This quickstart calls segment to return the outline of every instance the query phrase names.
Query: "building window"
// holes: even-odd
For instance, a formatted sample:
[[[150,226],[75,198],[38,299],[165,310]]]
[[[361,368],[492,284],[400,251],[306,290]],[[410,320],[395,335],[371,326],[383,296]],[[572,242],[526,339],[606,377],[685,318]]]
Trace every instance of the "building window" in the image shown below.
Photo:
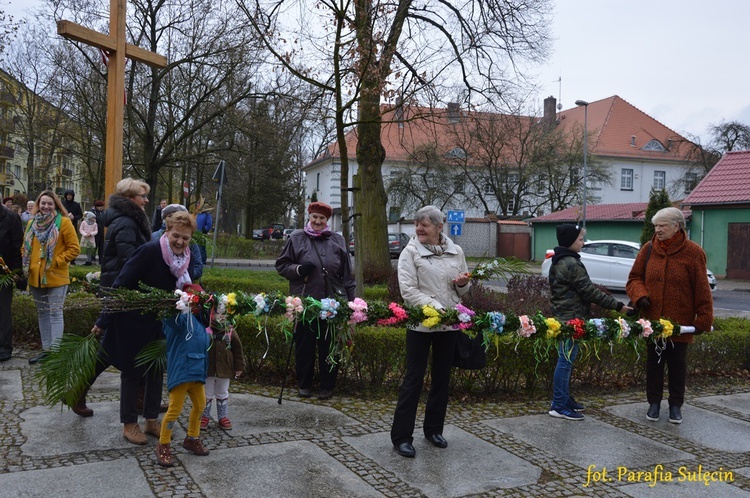
[[[653,185],[654,189],[659,190],[665,189],[666,183],[666,175],[665,171],[654,171],[654,180]]]
[[[666,152],[666,148],[657,140],[655,139],[651,139],[647,144],[643,146],[641,150],[648,151],[653,151]]]
[[[697,173],[691,172],[686,173],[684,181],[685,185],[685,193],[687,194],[691,192],[697,185],[698,181],[698,177]]]
[[[454,148],[449,151],[448,151],[447,155],[449,158],[464,159],[467,157],[466,151],[463,148],[459,147],[454,147]]]
[[[621,190],[626,190],[633,191],[633,169],[621,169]]]
[[[510,199],[507,205],[507,212],[509,213],[513,213],[515,208],[515,199]]]
[[[484,194],[493,194],[493,189],[492,184],[488,182],[484,184],[483,191]]]

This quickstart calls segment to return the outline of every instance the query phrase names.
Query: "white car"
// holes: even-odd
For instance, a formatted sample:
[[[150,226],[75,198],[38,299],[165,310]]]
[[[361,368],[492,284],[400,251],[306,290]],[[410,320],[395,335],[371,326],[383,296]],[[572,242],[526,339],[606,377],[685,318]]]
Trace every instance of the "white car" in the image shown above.
[[[640,249],[640,243],[618,240],[587,241],[583,247],[580,254],[582,262],[586,268],[592,282],[613,290],[624,290],[631,268]],[[551,264],[551,259],[554,254],[554,250],[547,250],[541,269],[541,275],[548,279]],[[712,293],[716,287],[716,280],[712,272],[708,269],[707,276]]]

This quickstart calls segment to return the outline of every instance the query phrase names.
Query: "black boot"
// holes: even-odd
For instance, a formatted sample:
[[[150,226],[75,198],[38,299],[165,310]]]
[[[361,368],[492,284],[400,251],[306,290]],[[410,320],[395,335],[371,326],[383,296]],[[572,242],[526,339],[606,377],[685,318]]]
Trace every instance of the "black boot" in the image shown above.
[[[647,412],[646,418],[650,421],[658,421],[660,417],[660,403],[651,403]]]
[[[681,408],[676,406],[669,406],[669,422],[675,424],[681,424],[682,422]]]

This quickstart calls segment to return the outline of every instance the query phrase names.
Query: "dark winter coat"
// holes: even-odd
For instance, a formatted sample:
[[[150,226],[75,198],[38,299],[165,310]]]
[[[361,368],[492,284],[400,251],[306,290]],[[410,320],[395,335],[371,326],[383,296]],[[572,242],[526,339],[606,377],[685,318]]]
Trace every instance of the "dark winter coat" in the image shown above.
[[[637,303],[643,296],[650,300],[650,306],[641,311],[641,316],[652,321],[665,318],[680,324],[693,326],[702,331],[710,331],[713,321],[713,302],[707,274],[705,253],[701,247],[687,238],[685,233],[682,229],[675,237],[673,242],[664,250],[655,235],[640,251],[632,267],[626,286],[626,292],[633,303]],[[693,339],[692,333],[673,337],[672,341],[692,343]],[[649,248],[651,244],[650,254],[646,263]]]
[[[208,351],[211,344],[211,338],[200,320],[194,314],[181,314],[175,317],[166,318],[163,322],[163,328],[167,342],[167,387],[170,391],[176,386],[189,382],[198,382],[205,383],[208,369]]]
[[[355,283],[352,273],[351,263],[346,243],[340,234],[333,233],[329,236],[311,237],[303,230],[298,230],[290,234],[275,265],[279,274],[290,281],[290,294],[296,296],[310,296],[316,299],[326,298],[326,286],[321,267],[321,258],[328,273],[341,280],[345,286],[348,300],[352,301],[355,296]],[[307,278],[300,276],[297,270],[303,263],[311,263],[316,267]],[[312,244],[316,245],[320,254],[320,260]]]
[[[75,201],[75,194],[73,190],[67,190],[64,195],[62,201],[61,199],[62,204],[68,212],[68,213],[74,215],[73,224],[77,231],[79,221],[83,218],[83,212],[81,207],[79,203]],[[66,199],[68,194],[72,196],[71,200]]]
[[[101,263],[101,270],[100,285],[104,288],[111,287],[121,269],[137,248],[149,241],[151,237],[150,225],[145,212],[129,198],[114,193],[109,199],[109,206],[104,215],[104,224],[106,228],[104,251]]]
[[[143,367],[135,368],[134,363],[135,356],[148,344],[164,337],[162,331],[162,322],[155,313],[142,314],[140,310],[111,313],[103,312],[95,324],[105,330],[103,345],[111,364],[124,372],[146,371]],[[136,249],[123,267],[112,286],[114,288],[138,289],[140,281],[149,286],[168,291],[175,290],[176,279],[171,273],[162,256],[158,239],[143,245]],[[187,268],[190,271],[192,264]]]
[[[15,213],[2,206],[0,210],[0,254],[11,271],[21,269],[22,263],[21,250],[24,234],[20,219]]]
[[[220,378],[233,378],[236,371],[245,371],[245,362],[243,353],[242,344],[236,331],[232,334],[230,343],[231,347],[227,347],[227,345],[223,338],[225,332],[214,329],[213,340],[213,344],[208,353],[209,357],[208,376]]]
[[[565,247],[557,246],[555,250],[549,274],[549,278],[551,294],[550,300],[553,314],[562,323],[575,318],[586,319],[591,318],[590,305],[594,303],[608,309],[622,310],[623,304],[599,289],[592,283],[578,253]]]

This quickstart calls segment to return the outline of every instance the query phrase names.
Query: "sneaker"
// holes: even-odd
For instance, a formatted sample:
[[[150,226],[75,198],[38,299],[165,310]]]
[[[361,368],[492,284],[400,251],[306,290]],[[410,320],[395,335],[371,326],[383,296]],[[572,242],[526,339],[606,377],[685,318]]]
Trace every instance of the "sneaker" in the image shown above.
[[[554,408],[549,411],[549,415],[555,418],[561,418],[569,420],[583,420],[585,416],[567,407],[557,407],[559,408]]]
[[[298,393],[299,397],[304,398],[310,398],[311,396],[311,392],[309,388],[299,388]]]
[[[160,466],[167,467],[173,467],[174,465],[172,458],[171,449],[170,444],[157,444],[156,450],[155,450],[157,462]]]
[[[319,392],[318,399],[321,400],[327,400],[331,398],[333,394],[333,390],[322,390]]]
[[[681,424],[682,422],[681,408],[676,406],[669,406],[669,417],[668,421],[673,424]]]
[[[573,410],[577,412],[581,412],[585,410],[585,406],[579,403],[571,396],[568,399],[566,406],[572,410]]]
[[[231,430],[233,427],[231,422],[229,418],[228,417],[224,417],[218,420],[218,424],[221,429],[227,430]]]
[[[646,416],[647,420],[654,422],[658,421],[660,417],[660,403],[651,403],[647,412]]]
[[[125,423],[123,430],[123,436],[130,442],[137,445],[146,445],[148,441],[146,435],[142,432],[138,423]]]
[[[209,454],[209,452],[203,445],[200,439],[187,436],[183,443],[183,448],[196,455],[201,456],[205,456]]]
[[[203,430],[207,429],[208,426],[210,421],[209,417],[203,416],[201,418],[200,425],[200,429]]]

